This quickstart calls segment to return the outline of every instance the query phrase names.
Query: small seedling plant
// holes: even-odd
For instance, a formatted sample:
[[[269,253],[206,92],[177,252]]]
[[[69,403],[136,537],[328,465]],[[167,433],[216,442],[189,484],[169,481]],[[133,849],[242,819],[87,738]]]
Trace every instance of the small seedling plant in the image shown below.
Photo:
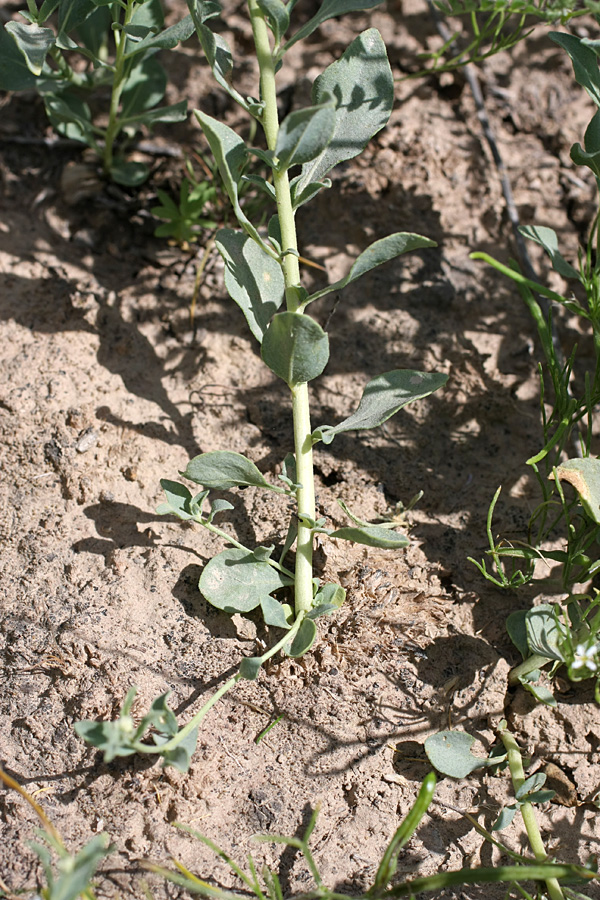
[[[244,614],[260,611],[266,625],[284,633],[261,657],[244,658],[238,671],[180,731],[164,696],[156,701],[136,728],[130,715],[131,692],[116,723],[79,722],[77,732],[104,752],[106,760],[136,752],[162,754],[164,762],[187,768],[198,724],[215,702],[242,678],[255,680],[262,665],[278,651],[299,658],[310,649],[317,635],[316,620],[337,610],[345,599],[345,590],[336,583],[321,583],[313,571],[313,548],[316,535],[390,550],[407,547],[408,537],[397,532],[393,520],[373,525],[348,511],[349,525],[334,529],[316,515],[312,448],[319,443],[330,444],[339,434],[378,427],[409,403],[427,396],[447,382],[446,374],[396,369],[369,380],[356,410],[341,422],[312,428],[308,384],[323,373],[329,358],[329,336],[310,312],[315,301],[354,282],[374,268],[410,251],[435,247],[433,240],[403,231],[376,241],[359,255],[344,278],[310,294],[302,283],[295,221],[297,210],[331,185],[328,175],[336,164],[355,157],[387,122],[393,105],[393,78],[383,41],[376,28],[366,30],[314,81],[311,106],[292,111],[280,124],[277,105],[277,73],[285,53],[331,17],[378,5],[366,0],[325,0],[314,17],[288,37],[295,0],[247,0],[260,76],[260,96],[244,98],[233,85],[231,52],[221,35],[209,29],[215,5],[197,0],[189,0],[189,6],[204,53],[219,84],[264,131],[266,149],[247,146],[242,137],[226,124],[198,110],[195,114],[215,159],[239,228],[221,228],[215,241],[225,264],[225,283],[230,296],[242,312],[268,369],[287,384],[290,393],[294,445],[283,461],[277,481],[266,478],[252,461],[231,449],[208,452],[191,459],[182,475],[198,492],[179,481],[162,480],[166,500],[157,510],[200,525],[230,545],[204,566],[198,587],[208,602],[223,612]],[[251,486],[278,495],[286,506],[293,504],[290,524],[278,553],[273,546],[245,547],[216,522],[232,505],[210,493]],[[249,178],[277,205],[264,233],[252,222],[240,204],[240,191]],[[268,177],[247,173],[250,160],[258,156],[267,167]],[[146,743],[145,732],[153,727],[153,744]]]
[[[596,591],[582,592],[600,571],[597,547],[600,540],[600,460],[592,454],[594,414],[600,401],[600,232],[598,213],[592,223],[587,244],[580,249],[576,266],[562,256],[556,231],[546,226],[527,226],[520,229],[523,236],[542,247],[554,269],[574,290],[560,293],[523,275],[515,264],[506,266],[483,253],[472,254],[472,258],[484,260],[514,281],[536,325],[545,365],[539,367],[543,447],[527,461],[537,481],[542,500],[532,514],[525,540],[511,541],[495,538],[491,525],[501,488],[497,491],[489,507],[487,529],[491,567],[485,561],[471,560],[485,577],[499,587],[513,589],[537,580],[540,562],[556,564],[553,578],[558,574],[553,586],[566,595],[564,602],[541,605],[514,613],[507,619],[508,632],[524,660],[510,675],[511,685],[520,683],[540,701],[555,706],[554,696],[546,686],[538,683],[543,668],[548,666],[550,677],[562,668],[573,683],[594,678],[596,699],[600,702],[600,602]],[[600,196],[600,42],[556,31],[549,36],[570,55],[577,82],[584,88],[598,108],[585,131],[584,144],[576,143],[571,147],[571,160],[591,170]],[[556,331],[561,319],[553,313],[552,304],[579,318],[581,331],[590,335],[594,365],[582,368],[575,345],[565,360]],[[557,537],[564,545],[556,550]],[[574,487],[575,497],[568,493]]]
[[[126,159],[127,142],[143,127],[151,131],[159,123],[168,124],[186,120],[187,104],[185,100],[170,106],[160,105],[167,87],[167,76],[156,56],[159,50],[171,49],[194,34],[194,23],[189,15],[175,25],[165,28],[161,0],[43,0],[40,5],[34,0],[27,0],[27,9],[19,11],[25,22],[9,21],[0,32],[0,90],[15,91],[35,90],[42,96],[49,121],[61,136],[81,142],[94,150],[101,161],[105,175],[119,184],[137,186],[149,176],[149,168],[143,163]],[[100,107],[97,115],[92,112],[92,102]],[[107,94],[108,102],[102,105],[101,100]]]

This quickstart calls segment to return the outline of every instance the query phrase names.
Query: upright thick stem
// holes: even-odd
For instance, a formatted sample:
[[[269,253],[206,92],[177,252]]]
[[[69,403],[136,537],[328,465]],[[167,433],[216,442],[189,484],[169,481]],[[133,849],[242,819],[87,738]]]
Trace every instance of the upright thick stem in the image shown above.
[[[537,862],[546,862],[547,856],[533,807],[530,802],[526,802],[521,805],[520,810],[527,833],[530,845]],[[500,736],[507,752],[509,767],[515,793],[521,788],[525,781],[525,776],[520,748],[512,734],[506,731],[501,731]],[[549,897],[553,900],[564,900],[564,896],[558,880],[554,878],[546,879],[546,885]]]
[[[292,404],[297,480],[301,486],[296,495],[299,524],[298,528],[295,579],[295,606],[296,614],[309,611],[312,605],[313,537],[309,522],[315,518],[314,480],[308,390],[307,383],[292,386]],[[287,171],[273,171],[273,178],[281,236],[282,257],[281,263],[284,276],[287,311],[297,312],[300,305],[300,277],[295,220]],[[264,104],[262,122],[269,150],[275,152],[279,128],[276,93],[275,68],[266,22],[256,0],[247,0],[253,31],[260,72],[261,99]]]

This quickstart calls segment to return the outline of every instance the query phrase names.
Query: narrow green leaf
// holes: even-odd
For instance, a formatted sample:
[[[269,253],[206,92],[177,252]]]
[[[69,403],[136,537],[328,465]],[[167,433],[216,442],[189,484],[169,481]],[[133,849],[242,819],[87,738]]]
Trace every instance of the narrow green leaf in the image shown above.
[[[293,658],[298,658],[304,655],[312,646],[316,638],[317,631],[313,619],[305,618],[302,623],[291,644],[286,644],[283,651],[289,656]]]
[[[264,477],[253,463],[241,454],[233,451],[213,451],[195,456],[188,464],[182,475],[190,480],[207,488],[222,490],[228,490],[233,487],[255,486],[279,491],[280,489],[270,484]]]
[[[293,209],[297,209],[317,195],[321,190],[330,188],[332,183],[330,179],[324,178],[323,180],[308,184],[300,190],[296,190],[297,182],[295,178],[290,185]],[[300,176],[297,177],[299,181]]]
[[[323,0],[317,13],[301,28],[293,36],[285,45],[284,50],[285,52],[294,44],[298,41],[302,40],[312,33],[322,24],[329,19],[352,12],[362,10],[371,9],[380,4],[383,0]]]
[[[393,370],[376,377],[367,384],[357,410],[349,417],[336,426],[321,425],[313,433],[312,437],[314,442],[321,440],[326,444],[331,443],[335,436],[343,432],[376,428],[409,403],[424,398],[445,384],[449,376],[438,373],[426,373],[410,370]]]
[[[129,115],[126,119],[121,119],[121,125],[139,124],[151,129],[158,124],[170,124],[185,121],[188,115],[187,108],[187,102],[183,100],[175,104],[154,108],[133,115]]]
[[[265,333],[262,341],[261,356],[268,367],[291,387],[312,380],[323,372],[329,357],[329,344],[327,335],[314,319],[305,315],[289,312],[283,312],[275,315]]]
[[[537,701],[553,708],[557,707],[557,702],[553,695],[545,686],[525,681],[521,679],[521,682],[523,686],[528,692],[532,694]]]
[[[546,774],[542,772],[536,772],[524,781],[522,785],[515,791],[515,796],[518,801],[523,801],[529,797],[527,796],[541,789],[545,783],[547,778]]]
[[[444,731],[427,738],[424,745],[427,756],[432,765],[440,772],[453,778],[464,778],[477,769],[493,764],[497,764],[497,760],[490,760],[476,757],[470,752],[475,740],[471,735],[461,731]]]
[[[372,525],[364,527],[349,526],[341,528],[329,533],[330,537],[336,538],[349,541],[363,545],[385,549],[396,549],[403,548],[409,545],[410,541],[406,536],[389,529],[379,526]]]
[[[181,42],[189,39],[194,32],[195,28],[191,15],[189,15],[175,24],[161,31],[157,34],[152,34],[128,48],[125,58],[130,58],[141,52],[145,52],[151,49],[173,49]]]
[[[247,235],[231,229],[221,229],[216,236],[216,245],[225,263],[225,284],[230,295],[242,311],[253,335],[262,343],[268,324],[283,302],[285,286],[282,270],[279,263],[263,251],[261,247]]]
[[[336,123],[336,113],[334,99],[332,95],[322,104],[305,108],[291,112],[283,121],[279,129],[275,153],[280,171],[309,162],[325,151],[333,136]]]
[[[566,51],[571,58],[576,80],[588,93],[596,105],[600,106],[600,73],[598,65],[598,58],[594,50],[582,43],[581,39],[570,34],[559,32],[550,32],[549,37]]]
[[[8,21],[5,26],[6,31],[11,35],[24,59],[29,70],[36,76],[40,76],[48,52],[54,46],[55,36],[52,29],[40,27],[36,24],[24,24],[13,21]]]
[[[210,66],[216,82],[244,109],[250,113],[250,104],[233,86],[232,82],[233,62],[232,54],[228,44],[221,35],[213,33],[209,27],[204,23],[215,14],[215,9],[220,10],[216,4],[203,2],[203,0],[186,0],[190,11],[202,49]]]
[[[541,226],[524,226],[519,228],[520,233],[543,247],[543,248],[550,258],[554,269],[565,278],[580,280],[580,274],[563,258],[558,249],[558,238],[555,231],[549,227]]]
[[[416,234],[408,233],[395,233],[375,242],[359,255],[352,266],[347,276],[309,296],[307,304],[318,299],[333,291],[338,291],[350,283],[355,281],[369,271],[407,252],[438,246],[434,241]]]
[[[270,29],[273,34],[276,46],[278,45],[285,34],[289,26],[290,12],[282,0],[257,0],[259,7],[265,16]]]
[[[600,460],[592,457],[569,459],[556,468],[556,475],[559,480],[568,482],[573,486],[579,495],[580,501],[585,511],[595,523],[600,524]]]
[[[199,582],[199,588],[206,600],[214,606],[228,613],[247,613],[259,606],[262,600],[275,591],[288,584],[288,580],[277,570],[267,562],[256,560],[253,554],[241,549],[234,548],[223,551],[211,559],[203,569]]]
[[[591,169],[596,177],[600,179],[600,110],[598,110],[588,124],[584,137],[584,148],[577,142],[571,147],[570,154],[572,161],[577,165],[584,165]]]
[[[231,128],[202,112],[195,109],[195,114],[205,134],[218,167],[224,185],[234,210],[237,219],[247,233],[260,245],[265,245],[256,229],[248,219],[240,206],[238,189],[242,175],[248,156],[248,150],[243,140]]]
[[[334,136],[325,150],[314,159],[304,164],[296,190],[299,195],[311,183],[319,182],[337,163],[353,158],[363,150],[371,138],[387,123],[392,109],[394,93],[393,77],[382,38],[376,29],[369,29],[358,36],[350,45],[341,58],[329,66],[314,82],[312,94],[313,106],[319,106],[332,93],[337,102]]]
[[[526,624],[527,610],[519,610],[509,614],[506,620],[506,628],[509,636],[525,660],[530,654],[527,639],[527,628]]]

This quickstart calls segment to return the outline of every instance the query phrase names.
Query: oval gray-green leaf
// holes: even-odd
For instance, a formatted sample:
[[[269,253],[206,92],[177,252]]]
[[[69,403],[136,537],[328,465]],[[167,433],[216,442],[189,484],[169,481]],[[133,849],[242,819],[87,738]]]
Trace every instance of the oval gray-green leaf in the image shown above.
[[[444,731],[427,738],[424,745],[426,753],[432,765],[441,773],[456,778],[464,778],[477,769],[484,767],[492,762],[486,759],[476,757],[470,752],[475,740],[471,735],[461,731]],[[497,764],[498,760],[492,761]]]
[[[320,181],[338,163],[352,158],[361,153],[371,138],[386,125],[392,110],[394,94],[393,78],[384,43],[378,31],[373,28],[363,32],[350,44],[340,59],[330,65],[314,82],[312,94],[313,105],[318,106],[331,94],[336,98],[337,104],[333,137],[326,148],[314,159],[303,165],[300,178],[295,189],[299,196],[307,185]]]
[[[262,659],[259,657],[246,657],[242,659],[238,672],[241,677],[248,680],[256,680],[262,665]]]
[[[582,506],[595,523],[600,524],[600,460],[591,457],[582,459],[576,458],[567,460],[555,469],[559,480],[569,482],[578,492]]]
[[[266,253],[247,235],[231,229],[221,229],[216,236],[216,245],[225,263],[225,284],[230,295],[242,311],[252,333],[261,343],[270,320],[280,307],[284,298],[284,279],[280,264]]]
[[[261,356],[268,367],[291,387],[298,384],[307,382],[317,377],[323,372],[329,357],[329,343],[327,335],[319,325],[310,316],[289,312],[277,313],[265,333],[261,348]]]
[[[408,546],[410,542],[408,538],[390,529],[379,526],[368,526],[364,527],[348,526],[336,530],[330,533],[329,536],[368,546],[384,549],[398,549]]]
[[[289,656],[293,658],[298,658],[304,655],[312,646],[315,640],[317,632],[315,624],[312,619],[305,618],[302,622],[298,631],[290,644],[286,644],[283,651]]]
[[[319,426],[313,433],[312,437],[314,442],[321,440],[326,444],[330,444],[336,435],[343,432],[373,428],[380,425],[409,403],[424,398],[445,384],[449,376],[439,373],[425,373],[412,370],[394,370],[378,376],[366,385],[357,410],[349,417],[336,426]]]
[[[336,112],[332,97],[323,104],[305,108],[291,112],[282,122],[278,134],[275,155],[277,157],[279,170],[287,169],[295,165],[300,165],[308,162],[316,157],[326,149],[333,135],[336,121]]]
[[[287,630],[291,627],[287,620],[284,606],[270,595],[261,599],[261,608],[265,624]]]
[[[165,479],[161,479],[160,483],[166,495],[166,502],[160,503],[156,510],[157,514],[161,515],[172,514],[184,520],[190,520],[193,516],[190,506],[192,499],[191,493],[185,486],[180,483]]]
[[[221,490],[227,490],[233,487],[255,486],[279,491],[280,489],[270,485],[254,464],[241,454],[231,451],[212,451],[195,457],[190,461],[182,475],[192,481],[205,487]]]
[[[551,604],[541,604],[526,612],[526,626],[528,646],[532,654],[538,654],[547,658],[564,662],[565,658],[561,650],[561,645],[564,640],[565,636],[558,624]]]
[[[357,257],[347,276],[309,296],[307,303],[313,302],[331,292],[339,290],[356,280],[369,271],[405,253],[420,249],[432,248],[437,246],[436,242],[417,234],[400,232],[392,234],[373,243]]]
[[[523,226],[518,229],[522,235],[532,240],[542,247],[550,258],[553,268],[565,278],[580,280],[580,275],[564,258],[559,251],[558,246],[558,238],[556,232],[551,228],[544,226]]]
[[[259,606],[262,600],[275,591],[289,583],[280,572],[266,562],[257,560],[252,553],[242,549],[232,548],[221,552],[210,560],[203,570],[199,582],[199,588],[206,600],[214,606],[228,613],[247,613]]]

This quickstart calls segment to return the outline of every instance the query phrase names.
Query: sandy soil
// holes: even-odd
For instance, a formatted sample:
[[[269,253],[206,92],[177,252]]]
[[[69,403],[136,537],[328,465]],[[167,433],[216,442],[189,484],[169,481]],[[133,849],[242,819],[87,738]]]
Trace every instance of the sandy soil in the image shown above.
[[[152,180],[137,196],[109,186],[80,202],[60,186],[65,166],[82,158],[74,147],[39,143],[50,133],[35,97],[3,97],[0,124],[0,235],[2,534],[0,757],[4,769],[32,792],[72,848],[105,829],[116,846],[98,876],[98,898],[143,897],[146,883],[156,900],[183,894],[140,868],[142,858],[166,864],[173,855],[206,879],[231,886],[231,874],[201,845],[173,827],[174,821],[192,825],[242,861],[248,852],[278,867],[285,893],[308,887],[308,876],[293,852],[249,840],[255,832],[299,834],[316,802],[322,806],[314,838],[315,857],[328,884],[356,893],[365,886],[428,769],[422,747],[425,737],[450,725],[468,730],[489,750],[498,718],[507,715],[535,769],[553,762],[566,785],[539,815],[550,852],[580,862],[600,849],[594,798],[600,787],[600,715],[589,687],[563,684],[557,711],[534,706],[532,697],[507,691],[506,673],[519,659],[503,628],[507,613],[530,605],[537,593],[499,593],[465,559],[484,553],[486,509],[497,486],[504,485],[495,525],[500,533],[521,535],[534,502],[524,461],[540,445],[536,343],[529,317],[511,287],[468,257],[471,250],[486,250],[507,259],[513,251],[500,183],[462,75],[404,81],[422,49],[438,40],[424,2],[388,2],[379,10],[328,24],[288,60],[281,79],[286,103],[303,102],[309,82],[361,29],[373,24],[383,33],[398,82],[393,119],[361,158],[337,169],[332,189],[299,215],[301,252],[339,279],[366,244],[394,230],[417,231],[439,241],[439,246],[380,268],[314,310],[331,335],[331,362],[312,391],[314,422],[333,422],[353,409],[367,380],[382,371],[406,366],[449,373],[448,387],[369,434],[342,436],[317,452],[318,509],[335,524],[343,521],[336,497],[366,519],[392,513],[422,488],[424,497],[410,516],[412,544],[407,551],[385,552],[329,542],[318,554],[323,573],[348,587],[348,604],[322,624],[314,651],[301,661],[283,660],[218,704],[202,729],[191,770],[186,776],[135,757],[108,766],[72,732],[74,720],[114,716],[130,684],[139,685],[136,713],[166,689],[182,723],[267,635],[258,623],[222,614],[205,603],[196,586],[203,564],[223,546],[207,533],[155,515],[162,477],[174,478],[195,453],[225,448],[245,453],[272,477],[292,444],[287,392],[261,363],[239,312],[225,295],[222,262],[214,251],[205,270],[193,332],[189,315],[197,259],[153,237],[155,186],[177,185],[183,163],[157,155]],[[523,222],[553,225],[569,257],[591,218],[592,185],[569,161],[570,144],[581,139],[591,111],[563,53],[540,33],[484,66],[481,83]],[[441,780],[431,812],[399,860],[402,875],[484,864],[498,858],[454,808],[472,810],[489,827],[509,795],[505,776],[475,775],[461,782]],[[14,893],[33,888],[40,870],[27,842],[36,820],[19,795],[0,795],[0,878]],[[235,123],[237,114],[217,92],[191,40],[180,54],[167,57],[173,95]],[[235,505],[226,526],[243,541],[281,541],[286,509],[252,489],[227,495]],[[250,49],[243,5],[228,3],[228,36],[242,58]],[[188,153],[204,139],[191,121],[156,138]],[[503,836],[513,849],[526,846],[518,818]],[[491,889],[469,888],[443,897],[494,898]],[[253,66],[245,60],[240,82],[255,94]],[[279,715],[283,718],[258,745],[255,737]],[[321,272],[306,270],[314,284],[324,284]],[[566,347],[574,336],[564,322]]]

